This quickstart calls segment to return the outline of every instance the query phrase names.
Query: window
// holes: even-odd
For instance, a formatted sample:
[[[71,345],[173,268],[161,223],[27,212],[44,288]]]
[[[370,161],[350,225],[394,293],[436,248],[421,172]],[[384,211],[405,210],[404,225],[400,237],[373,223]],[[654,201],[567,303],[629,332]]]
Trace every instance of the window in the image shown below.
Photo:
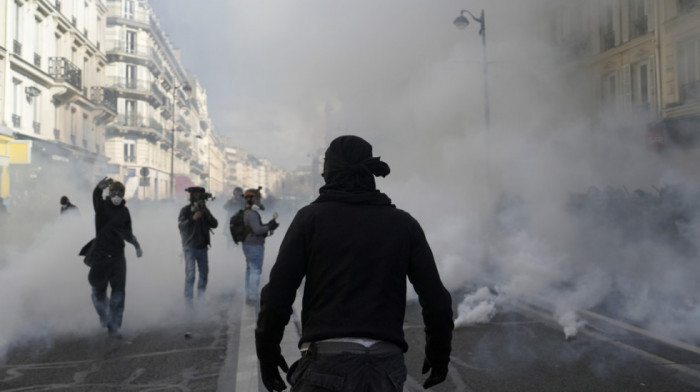
[[[133,100],[126,100],[125,103],[125,124],[123,125],[130,126],[135,126],[136,124],[136,102]]]
[[[21,81],[13,78],[13,104],[12,121],[13,127],[17,128],[21,127]]]
[[[127,162],[135,162],[135,147],[136,141],[132,139],[125,139],[124,142],[124,161]]]
[[[604,105],[614,111],[616,106],[617,94],[617,78],[615,73],[607,74],[603,79],[603,101]]]
[[[125,46],[126,52],[132,54],[136,53],[135,49],[136,47],[136,32],[132,31],[126,31],[126,44]]]
[[[135,88],[136,86],[136,66],[127,64],[125,67],[125,79],[126,87],[129,88]]]
[[[681,102],[700,99],[700,35],[683,41],[678,44],[678,78],[680,98]]]
[[[39,97],[35,97],[32,99],[33,121],[33,125],[34,131],[36,134],[40,134],[40,123],[41,105]]]
[[[20,107],[21,101],[21,81],[17,79],[13,79],[13,114],[18,115],[20,114],[21,106]]]
[[[14,39],[17,41],[21,41],[22,23],[22,8],[20,4],[16,2],[11,2],[14,4],[15,10],[15,20]]]
[[[700,0],[678,0],[678,10],[679,14],[684,14],[690,12],[700,4]]]
[[[630,39],[632,39],[643,35],[647,33],[648,31],[647,19],[645,7],[645,0],[630,0]]]
[[[124,0],[123,9],[123,17],[126,19],[134,19],[135,4],[134,0]]]
[[[615,46],[615,34],[613,28],[613,10],[611,5],[606,5],[602,7],[601,11],[600,38],[600,42],[601,52],[607,51]]]
[[[34,44],[35,48],[34,49],[34,65],[41,68],[41,56],[43,52],[43,20],[36,17],[36,28]]]

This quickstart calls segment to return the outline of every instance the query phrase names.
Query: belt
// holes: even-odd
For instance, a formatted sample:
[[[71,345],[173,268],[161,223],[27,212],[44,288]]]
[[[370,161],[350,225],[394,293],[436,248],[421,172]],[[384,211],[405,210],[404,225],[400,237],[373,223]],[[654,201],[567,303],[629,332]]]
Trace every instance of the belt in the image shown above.
[[[400,354],[404,352],[400,347],[392,343],[384,341],[377,342],[368,347],[365,346],[359,343],[338,341],[321,341],[317,342],[307,342],[302,344],[300,350],[303,356],[310,353],[327,354],[352,353],[353,354]]]

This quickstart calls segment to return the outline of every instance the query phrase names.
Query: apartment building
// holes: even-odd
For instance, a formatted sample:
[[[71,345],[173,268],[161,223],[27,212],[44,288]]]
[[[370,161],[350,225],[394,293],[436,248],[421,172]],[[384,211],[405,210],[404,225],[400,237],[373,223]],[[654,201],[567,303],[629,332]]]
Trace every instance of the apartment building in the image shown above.
[[[175,49],[162,29],[156,15],[147,1],[127,0],[107,0],[108,11],[106,36],[107,72],[107,86],[116,91],[119,116],[107,128],[106,153],[112,161],[121,165],[128,196],[149,199],[180,198],[185,188],[193,184],[206,186],[211,166],[220,167],[221,163],[209,162],[210,156],[220,156],[209,151],[217,146],[208,114],[206,92],[195,77],[187,72],[182,64],[179,51]]]
[[[61,175],[66,176],[77,185],[86,185],[113,171],[104,155],[106,123],[116,117],[116,107],[113,92],[104,88],[106,58],[102,50],[107,9],[104,0],[2,0],[0,13],[4,28],[0,42],[0,100],[2,104],[0,110],[2,133],[14,139],[11,144],[23,144],[27,151],[23,154],[28,162],[9,166],[9,182],[21,187],[25,193],[37,192],[37,186]]]
[[[562,49],[568,50],[578,64],[597,71],[598,78],[594,92],[599,101],[599,110],[626,119],[633,125],[645,124],[637,131],[650,147],[657,150],[671,149],[684,152],[692,160],[700,142],[698,135],[700,128],[700,0],[600,0],[591,2],[568,2],[557,9],[554,27],[555,39]]]

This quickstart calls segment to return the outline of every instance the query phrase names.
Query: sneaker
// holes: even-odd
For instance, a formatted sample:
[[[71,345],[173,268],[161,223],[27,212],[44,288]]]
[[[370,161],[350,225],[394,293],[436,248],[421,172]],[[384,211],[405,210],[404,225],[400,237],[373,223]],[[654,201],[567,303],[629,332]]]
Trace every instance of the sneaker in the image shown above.
[[[108,327],[108,336],[113,339],[117,340],[121,340],[122,338],[122,336],[120,332],[116,329],[114,329],[110,327]]]

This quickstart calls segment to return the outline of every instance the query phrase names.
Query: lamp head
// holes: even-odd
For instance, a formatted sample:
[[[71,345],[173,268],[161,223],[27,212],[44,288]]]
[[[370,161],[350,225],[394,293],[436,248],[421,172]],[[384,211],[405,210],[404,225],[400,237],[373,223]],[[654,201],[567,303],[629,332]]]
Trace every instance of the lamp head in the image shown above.
[[[468,20],[464,15],[464,11],[463,10],[459,17],[456,18],[453,23],[458,29],[464,29],[469,25],[469,21]]]

